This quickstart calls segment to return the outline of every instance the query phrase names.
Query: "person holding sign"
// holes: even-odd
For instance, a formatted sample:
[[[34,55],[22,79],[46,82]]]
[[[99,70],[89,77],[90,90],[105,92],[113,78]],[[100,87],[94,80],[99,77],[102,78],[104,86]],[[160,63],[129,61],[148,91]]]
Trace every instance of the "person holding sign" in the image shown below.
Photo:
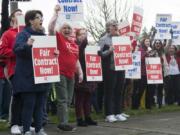
[[[25,21],[26,25],[23,31],[17,35],[17,36],[14,48],[14,52],[16,56],[16,67],[15,72],[12,83],[13,83],[13,89],[15,94],[20,94],[22,101],[22,118],[23,134],[26,135],[33,135],[30,131],[30,127],[32,123],[32,118],[34,118],[35,128],[35,135],[47,135],[42,128],[43,107],[44,107],[45,102],[47,89],[48,91],[50,87],[50,84],[35,84],[34,81],[34,75],[32,57],[32,48],[34,40],[30,36],[35,35],[44,36],[42,24],[43,22],[43,15],[41,11],[37,10],[31,10],[26,12],[25,17]]]
[[[83,75],[81,67],[79,60],[79,49],[77,44],[73,41],[71,37],[72,33],[72,28],[70,24],[66,22],[62,22],[62,24],[56,24],[58,25],[58,29],[56,31],[57,42],[57,46],[60,52],[60,54],[58,58],[59,62],[60,72],[60,83],[56,83],[56,90],[58,103],[57,108],[58,112],[58,116],[60,121],[58,128],[64,131],[72,131],[76,129],[76,128],[68,124],[68,107],[71,103],[74,90],[74,85],[75,81],[74,77],[76,72],[77,72],[79,80],[79,82],[83,82]],[[58,13],[60,10],[60,6],[56,4],[55,9],[55,13],[51,20],[49,24],[49,33],[53,34],[54,32],[54,28],[58,17]]]
[[[103,69],[105,73],[104,76],[104,82],[105,86],[104,97],[105,110],[106,120],[107,122],[124,121],[128,119],[121,114],[122,109],[121,100],[121,93],[123,89],[125,79],[125,75],[124,71],[116,71],[110,67],[114,64],[113,61],[113,51],[114,49],[112,45],[112,37],[115,36],[119,36],[118,25],[117,21],[113,20],[111,20],[109,24],[110,24],[109,30],[111,31],[105,35],[101,38],[99,42],[99,46],[101,47],[101,51],[99,51],[99,55],[103,58],[101,59],[106,58],[107,60],[106,65]]]
[[[163,61],[163,56],[165,55],[164,52],[164,47],[161,41],[162,40],[155,40],[153,45],[153,49],[151,55],[152,56],[156,57],[160,57],[161,62],[162,66],[164,62]],[[164,85],[162,84],[154,84],[154,89],[157,94],[157,100],[158,106],[160,109],[162,105],[163,95],[163,91]]]
[[[90,118],[91,108],[91,98],[92,92],[94,92],[96,88],[96,83],[94,82],[87,82],[86,77],[86,70],[85,53],[85,49],[88,43],[87,38],[87,31],[84,29],[78,29],[76,33],[76,42],[79,46],[79,56],[80,64],[81,64],[84,75],[83,77],[84,79],[82,83],[76,83],[75,92],[75,108],[77,120],[77,125],[80,126],[97,125],[97,122],[93,121],[91,117]]]
[[[177,50],[176,46],[173,45],[169,46],[168,47],[168,55],[167,53],[166,58],[168,65],[169,69],[168,80],[167,86],[168,84],[168,89],[166,93],[166,102],[168,105],[175,104],[173,103],[177,102],[179,106],[180,104],[180,83],[179,85],[180,79],[180,51]]]
[[[141,50],[141,79],[137,80],[134,85],[135,86],[133,90],[132,100],[133,104],[132,109],[137,109],[139,108],[141,99],[143,94],[146,88],[145,104],[146,109],[151,109],[152,103],[153,88],[152,85],[148,85],[147,82],[146,69],[145,58],[150,56],[151,50],[152,50],[150,46],[150,39],[147,37],[145,37],[142,41],[141,45],[139,49],[140,52]]]

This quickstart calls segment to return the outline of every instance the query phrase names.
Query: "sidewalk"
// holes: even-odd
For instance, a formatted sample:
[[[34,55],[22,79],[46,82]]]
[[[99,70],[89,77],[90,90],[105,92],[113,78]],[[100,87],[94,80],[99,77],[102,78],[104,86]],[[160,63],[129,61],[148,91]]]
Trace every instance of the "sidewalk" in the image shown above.
[[[109,123],[105,123],[104,121],[100,121],[98,126],[91,126],[83,128],[77,127],[77,130],[74,132],[65,132],[58,130],[54,124],[50,124],[44,129],[47,131],[48,135],[180,135],[180,112],[175,112],[171,113],[160,113],[151,115],[135,116],[128,119],[129,120],[125,122]],[[5,132],[0,132],[0,135],[9,135],[9,133]]]

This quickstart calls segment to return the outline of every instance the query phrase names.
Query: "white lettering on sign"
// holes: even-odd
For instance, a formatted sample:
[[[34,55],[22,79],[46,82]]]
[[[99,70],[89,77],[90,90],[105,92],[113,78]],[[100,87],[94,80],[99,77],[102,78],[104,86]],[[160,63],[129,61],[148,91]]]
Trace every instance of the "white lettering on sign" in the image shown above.
[[[53,67],[48,68],[40,67],[40,74],[46,75],[54,73],[53,72]]]
[[[40,56],[45,56],[43,57],[48,56],[50,55],[50,50],[46,49],[42,49],[38,50],[40,51]]]
[[[126,51],[126,47],[123,47],[119,46],[119,51]]]
[[[90,74],[93,75],[98,74],[98,70],[96,70],[90,69]]]
[[[120,58],[118,57],[122,58],[127,57],[131,57],[131,53],[116,53],[115,56],[115,58]]]
[[[34,61],[35,66],[39,66],[48,65],[57,65],[58,63],[57,59],[56,58],[52,59],[39,59],[35,58]]]
[[[157,69],[157,65],[150,65],[150,66],[152,70]]]
[[[147,70],[147,74],[161,74],[161,71],[159,70]]]
[[[87,68],[101,68],[101,64],[99,63],[95,64],[97,63],[87,63]]]
[[[119,62],[119,64],[128,64],[129,63],[128,59],[120,59]]]
[[[149,79],[155,79],[153,80],[158,79],[159,79],[159,76],[157,75],[152,75],[150,76],[151,78]]]
[[[141,28],[137,27],[134,27],[135,32],[136,31],[140,31]]]
[[[92,56],[90,56],[90,60],[91,62],[95,62],[96,61],[96,57]]]

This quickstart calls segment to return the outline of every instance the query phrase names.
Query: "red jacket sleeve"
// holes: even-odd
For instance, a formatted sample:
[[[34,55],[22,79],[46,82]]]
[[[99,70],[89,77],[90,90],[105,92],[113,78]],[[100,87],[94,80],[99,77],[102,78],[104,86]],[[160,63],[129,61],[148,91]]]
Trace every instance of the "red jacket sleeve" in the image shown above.
[[[11,43],[10,39],[9,39],[7,34],[5,32],[1,38],[0,43],[0,56],[3,57],[8,58],[15,57],[15,55],[13,51],[13,48],[11,47]]]

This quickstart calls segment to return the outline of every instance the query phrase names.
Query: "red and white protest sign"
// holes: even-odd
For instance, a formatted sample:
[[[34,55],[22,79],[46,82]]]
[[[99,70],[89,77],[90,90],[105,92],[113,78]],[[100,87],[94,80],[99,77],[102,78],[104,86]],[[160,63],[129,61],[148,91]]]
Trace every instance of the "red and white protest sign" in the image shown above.
[[[162,67],[161,62],[159,56],[158,58],[154,58],[150,57],[152,58],[147,58],[145,59],[146,63],[146,67],[147,79],[147,83],[150,84],[162,84],[163,82]]]
[[[133,17],[132,21],[131,32],[137,33],[136,34],[138,37],[141,31],[142,26],[143,14],[143,9],[139,7],[134,7]]]
[[[42,83],[58,82],[60,81],[59,70],[58,58],[54,55],[54,53],[57,48],[56,37],[54,36],[33,36],[30,38],[33,38],[35,40],[33,44],[32,53],[33,64],[34,72],[34,76],[35,84]]]
[[[117,71],[119,70],[123,70],[132,68],[132,59],[131,44],[130,37],[126,36],[120,36],[118,37],[112,37],[112,41],[114,49],[113,51],[114,61],[115,70]]]
[[[120,22],[119,25],[119,32],[120,36],[127,35],[128,32],[129,34],[130,30],[130,25],[128,21],[122,21],[124,22]]]
[[[102,81],[102,71],[101,58],[102,57],[98,56],[97,52],[101,49],[100,48],[99,46],[87,46],[85,50],[85,54],[86,68],[86,73],[87,81]]]
[[[17,18],[18,28],[18,32],[20,32],[24,29],[25,25],[25,20],[24,15],[18,15]]]

